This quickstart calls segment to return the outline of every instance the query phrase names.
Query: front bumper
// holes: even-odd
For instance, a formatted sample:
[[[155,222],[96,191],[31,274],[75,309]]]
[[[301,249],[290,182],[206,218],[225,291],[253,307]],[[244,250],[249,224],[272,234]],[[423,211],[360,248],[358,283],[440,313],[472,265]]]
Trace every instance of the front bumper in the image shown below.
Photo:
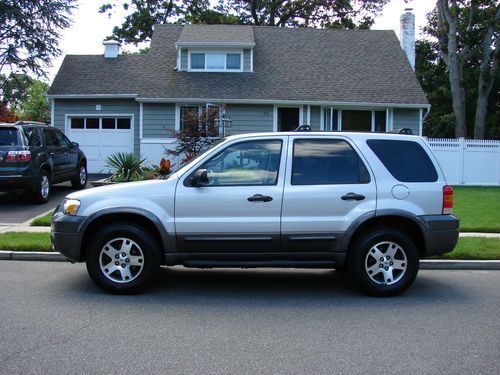
[[[452,251],[456,245],[459,237],[459,219],[452,215],[427,215],[419,217],[424,228],[425,249],[425,256],[440,255]]]
[[[83,216],[76,216],[64,215],[59,205],[55,211],[52,221],[51,230],[51,236],[52,246],[54,250],[59,252],[69,259],[73,261],[79,262],[83,261],[82,246],[82,241],[83,231],[80,230],[86,218]]]

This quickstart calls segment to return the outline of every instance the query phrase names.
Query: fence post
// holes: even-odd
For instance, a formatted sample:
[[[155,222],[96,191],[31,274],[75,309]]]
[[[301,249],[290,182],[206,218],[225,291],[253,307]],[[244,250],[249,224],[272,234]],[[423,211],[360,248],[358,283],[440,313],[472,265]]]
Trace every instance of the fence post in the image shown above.
[[[459,148],[460,152],[459,161],[460,180],[462,186],[465,185],[465,155],[466,149],[465,138],[463,137],[458,138],[459,144]]]

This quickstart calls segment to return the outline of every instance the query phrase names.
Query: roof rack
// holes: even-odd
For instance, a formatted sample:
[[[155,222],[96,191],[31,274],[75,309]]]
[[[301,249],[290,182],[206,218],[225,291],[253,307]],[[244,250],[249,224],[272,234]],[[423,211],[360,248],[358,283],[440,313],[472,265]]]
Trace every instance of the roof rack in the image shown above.
[[[311,132],[312,130],[310,125],[302,125],[298,126],[295,130],[292,131],[297,132]]]
[[[396,129],[388,132],[388,133],[397,134],[413,135],[413,133],[411,129],[407,128],[399,128],[401,129]]]

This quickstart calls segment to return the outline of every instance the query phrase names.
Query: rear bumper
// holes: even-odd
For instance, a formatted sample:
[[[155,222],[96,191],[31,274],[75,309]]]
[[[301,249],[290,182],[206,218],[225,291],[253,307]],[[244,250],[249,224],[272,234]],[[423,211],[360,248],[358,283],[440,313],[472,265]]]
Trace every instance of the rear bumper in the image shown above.
[[[452,251],[456,245],[459,237],[459,219],[452,215],[427,215],[419,217],[424,228],[425,248],[425,256],[440,255]]]
[[[33,176],[13,175],[8,175],[4,176],[0,176],[0,190],[22,189],[25,190],[34,190],[37,185],[37,178]]]
[[[79,262],[83,261],[82,250],[82,245],[81,247],[83,233],[81,233],[80,229],[86,217],[80,216],[73,216],[65,215],[60,211],[60,207],[58,206],[53,216],[51,230],[51,236],[52,246],[54,250],[59,252],[69,259],[73,261]]]

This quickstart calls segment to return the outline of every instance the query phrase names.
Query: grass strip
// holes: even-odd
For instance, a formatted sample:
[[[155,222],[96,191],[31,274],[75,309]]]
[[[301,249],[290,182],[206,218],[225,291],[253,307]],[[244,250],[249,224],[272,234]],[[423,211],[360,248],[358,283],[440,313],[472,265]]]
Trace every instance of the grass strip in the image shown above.
[[[14,232],[8,232],[4,233],[0,233],[0,250],[17,251],[35,251],[48,252],[52,251],[51,242],[49,233]]]
[[[51,211],[45,215],[37,218],[32,221],[30,225],[31,226],[45,226],[50,227],[51,225],[51,221],[53,214],[53,212]]]
[[[459,239],[458,244],[453,252],[432,258],[433,259],[477,260],[500,260],[500,239],[495,238],[464,237]],[[50,233],[8,232],[6,233],[0,233],[0,250],[19,251],[40,251],[47,252],[52,251],[50,237]]]
[[[454,188],[454,205],[453,214],[460,218],[460,232],[485,232],[500,233],[500,187],[468,187],[458,186]]]
[[[500,260],[500,238],[469,237],[460,238],[454,251],[440,256],[434,257],[431,259],[467,260]]]

